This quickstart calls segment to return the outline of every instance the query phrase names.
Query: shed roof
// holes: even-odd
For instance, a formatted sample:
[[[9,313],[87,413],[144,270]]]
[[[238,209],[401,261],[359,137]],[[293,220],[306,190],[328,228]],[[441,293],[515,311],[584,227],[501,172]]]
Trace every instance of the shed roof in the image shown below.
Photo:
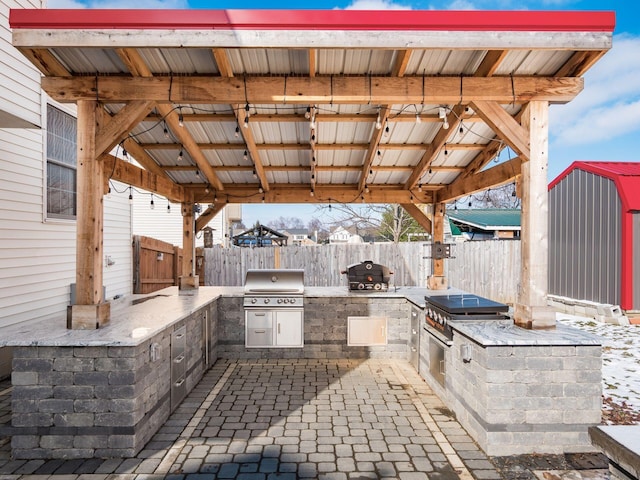
[[[616,186],[621,199],[624,211],[640,211],[640,162],[614,162],[592,161],[575,161],[549,184],[549,191],[553,188],[572,172],[577,169],[592,173],[613,180]]]
[[[535,99],[564,104],[583,89],[582,75],[610,48],[615,19],[613,12],[468,11],[154,10],[46,10],[14,9],[9,12],[14,44],[44,73],[43,88],[58,101],[97,100],[109,117],[99,150],[107,153],[119,143],[147,170],[170,185],[148,180],[148,187],[174,200],[191,199],[221,208],[227,203],[317,203],[365,201],[371,203],[427,203],[448,201],[485,188],[514,181],[529,148],[518,121],[523,104]],[[132,184],[140,176],[115,163],[104,166],[113,178]],[[507,144],[521,156],[492,167],[485,178],[480,174]]]
[[[459,210],[448,211],[449,220],[453,221],[489,231],[504,230],[520,230],[521,226],[521,209],[457,209]]]

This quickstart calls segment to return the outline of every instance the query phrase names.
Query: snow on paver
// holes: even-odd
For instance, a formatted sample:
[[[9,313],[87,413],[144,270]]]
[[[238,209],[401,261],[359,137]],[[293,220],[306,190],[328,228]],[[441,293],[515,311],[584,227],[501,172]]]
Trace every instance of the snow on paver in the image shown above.
[[[591,318],[580,317],[563,313],[558,315],[558,320],[564,324],[589,332],[602,338],[602,355],[603,393],[605,398],[610,397],[616,404],[625,404],[636,412],[640,414],[640,325],[629,325],[623,326],[598,322]]]

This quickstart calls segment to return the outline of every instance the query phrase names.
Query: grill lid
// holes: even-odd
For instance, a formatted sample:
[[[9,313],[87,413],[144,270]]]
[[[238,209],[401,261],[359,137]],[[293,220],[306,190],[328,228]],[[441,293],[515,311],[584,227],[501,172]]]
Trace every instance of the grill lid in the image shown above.
[[[507,305],[493,301],[489,299],[472,294],[456,294],[452,295],[429,296],[425,297],[427,302],[451,314],[479,314],[492,313],[507,312],[509,307]]]
[[[304,291],[304,270],[300,269],[250,269],[246,271],[244,290],[245,295],[276,295],[280,294],[297,295],[302,295]]]

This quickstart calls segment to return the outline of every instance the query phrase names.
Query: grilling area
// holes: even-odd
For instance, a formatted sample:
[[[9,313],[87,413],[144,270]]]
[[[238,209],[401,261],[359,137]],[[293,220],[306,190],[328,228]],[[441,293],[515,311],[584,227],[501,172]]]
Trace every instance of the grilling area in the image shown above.
[[[569,103],[584,87],[582,76],[610,47],[614,20],[612,12],[290,12],[214,11],[158,11],[142,17],[136,11],[54,10],[11,10],[14,45],[42,72],[42,89],[57,101],[78,106],[78,186],[76,296],[65,315],[11,325],[1,330],[0,345],[14,348],[12,424],[7,429],[13,459],[132,458],[143,452],[172,417],[197,403],[201,418],[183,427],[229,449],[235,440],[256,446],[261,438],[287,438],[283,431],[271,428],[281,421],[299,424],[288,454],[327,454],[331,465],[349,438],[357,438],[346,457],[368,462],[393,462],[387,476],[399,475],[402,462],[411,463],[411,473],[439,472],[446,478],[471,478],[469,459],[454,455],[439,431],[451,425],[482,461],[486,456],[593,452],[587,429],[601,421],[601,346],[598,339],[555,322],[555,312],[547,306],[547,182],[549,105]],[[432,274],[418,286],[397,285],[393,280],[394,265],[380,265],[375,259],[353,258],[339,286],[306,285],[304,269],[248,269],[243,286],[200,286],[195,270],[194,237],[227,203],[398,203],[433,235]],[[110,181],[121,182],[182,203],[184,252],[179,285],[151,294],[106,301],[103,291],[103,203]],[[513,182],[523,203],[520,289],[516,303],[510,307],[456,288],[445,277],[444,219],[448,203],[475,192]],[[423,450],[369,435],[381,435],[392,410],[405,412],[408,425],[396,422],[397,438],[409,438]],[[248,400],[276,401],[285,395],[287,406],[271,409],[262,423]],[[222,429],[215,421],[241,405],[248,417]],[[507,145],[518,156],[491,165]],[[335,419],[343,410],[361,418],[346,425]],[[167,464],[177,465],[180,452],[165,451]],[[141,167],[112,152],[125,149]],[[422,470],[404,457],[427,458]],[[274,387],[276,398],[252,398],[251,391],[267,396]],[[311,428],[322,417],[332,428]],[[211,423],[198,430],[205,415]]]

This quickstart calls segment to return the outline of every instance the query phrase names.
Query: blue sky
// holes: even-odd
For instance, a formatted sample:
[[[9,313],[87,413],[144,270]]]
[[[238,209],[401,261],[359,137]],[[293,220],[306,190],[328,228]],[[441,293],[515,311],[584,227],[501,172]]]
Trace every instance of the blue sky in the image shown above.
[[[613,48],[585,75],[585,89],[576,99],[566,105],[552,106],[550,114],[549,173],[550,181],[576,160],[625,161],[640,161],[640,26],[638,20],[640,4],[633,0],[457,0],[450,1],[424,0],[310,0],[297,4],[288,0],[246,0],[242,2],[226,0],[215,2],[200,0],[137,0],[135,8],[197,8],[219,9],[234,8],[257,9],[332,9],[337,8],[370,9],[445,9],[462,10],[466,9],[591,10],[614,10],[616,14],[616,28],[614,34]],[[278,217],[301,217],[305,223],[317,213],[315,206],[293,205],[260,205],[243,206],[244,223],[251,226],[257,220],[264,224]],[[131,8],[131,0],[49,0],[49,8]]]

